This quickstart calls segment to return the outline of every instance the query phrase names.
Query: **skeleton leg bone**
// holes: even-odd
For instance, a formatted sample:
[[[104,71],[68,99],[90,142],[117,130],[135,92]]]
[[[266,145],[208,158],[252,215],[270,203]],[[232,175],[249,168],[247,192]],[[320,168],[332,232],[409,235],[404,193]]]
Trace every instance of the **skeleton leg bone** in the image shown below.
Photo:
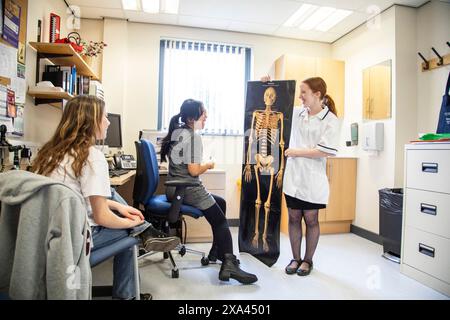
[[[265,216],[264,225],[264,229],[262,239],[263,237],[263,249],[266,253],[267,252],[269,251],[269,247],[267,241],[267,234],[268,220],[270,213],[270,206],[272,189],[273,185],[274,175],[274,168],[270,166],[270,184],[268,196],[267,200],[264,204]]]
[[[255,228],[254,235],[252,241],[252,245],[254,248],[258,248],[259,232],[259,214],[262,202],[261,201],[260,193],[259,174],[258,176],[260,167],[259,162],[254,166],[255,171],[255,175],[257,186],[257,198],[255,202]]]

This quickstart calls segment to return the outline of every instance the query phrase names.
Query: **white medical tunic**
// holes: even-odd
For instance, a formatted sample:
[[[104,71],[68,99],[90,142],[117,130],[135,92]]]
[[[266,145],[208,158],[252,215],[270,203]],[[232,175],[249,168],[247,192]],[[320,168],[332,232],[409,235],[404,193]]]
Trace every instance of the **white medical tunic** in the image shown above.
[[[336,155],[339,136],[340,123],[337,117],[325,106],[320,112],[315,115],[310,115],[308,107],[295,107],[293,112],[289,148],[298,149],[317,149],[331,155]],[[283,183],[283,192],[292,197],[315,204],[327,204],[329,197],[329,185],[326,173],[326,158],[287,157]]]

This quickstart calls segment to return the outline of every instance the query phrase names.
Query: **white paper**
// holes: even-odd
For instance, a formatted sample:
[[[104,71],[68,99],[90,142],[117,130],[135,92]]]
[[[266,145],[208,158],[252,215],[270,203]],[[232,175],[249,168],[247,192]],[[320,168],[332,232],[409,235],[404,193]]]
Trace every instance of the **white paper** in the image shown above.
[[[0,43],[0,76],[12,79],[16,77],[17,77],[17,49]]]
[[[13,118],[11,118],[5,117],[0,115],[0,125],[5,124],[7,128],[7,133],[12,133],[14,130],[13,122]]]
[[[11,86],[10,84],[11,89],[15,92],[15,102],[20,104],[24,104],[26,99],[26,80],[21,78],[16,77],[12,77],[14,78],[11,78]]]
[[[0,85],[0,117],[6,117],[7,98],[7,88],[4,86]]]

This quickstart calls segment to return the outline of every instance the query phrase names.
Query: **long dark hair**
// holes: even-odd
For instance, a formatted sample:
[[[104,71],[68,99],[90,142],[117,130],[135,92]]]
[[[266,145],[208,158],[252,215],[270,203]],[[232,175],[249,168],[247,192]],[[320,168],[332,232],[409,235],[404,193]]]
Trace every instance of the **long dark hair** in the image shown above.
[[[323,99],[323,103],[328,107],[331,112],[337,116],[337,112],[334,100],[332,99],[330,95],[327,94],[327,86],[325,82],[322,78],[318,77],[312,77],[314,78],[309,78],[302,81],[303,83],[307,84],[314,93],[316,92],[320,92],[320,99]]]
[[[165,162],[168,160],[166,158],[170,150],[170,146],[175,141],[172,141],[172,135],[175,130],[181,128],[189,128],[188,123],[192,121],[197,121],[201,117],[205,110],[203,103],[200,101],[192,99],[186,99],[182,104],[180,108],[180,113],[176,115],[171,118],[167,135],[162,139],[161,143],[160,154],[161,158],[161,162]]]

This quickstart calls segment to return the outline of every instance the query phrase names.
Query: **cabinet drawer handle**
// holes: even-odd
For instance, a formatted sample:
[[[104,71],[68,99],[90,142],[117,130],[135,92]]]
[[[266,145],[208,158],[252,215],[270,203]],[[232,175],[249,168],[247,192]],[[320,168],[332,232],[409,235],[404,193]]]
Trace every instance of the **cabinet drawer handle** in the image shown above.
[[[422,170],[423,172],[432,173],[437,173],[438,171],[438,164],[436,163],[422,163]]]
[[[419,252],[426,255],[431,257],[434,258],[435,254],[435,248],[433,248],[429,246],[419,243]]]
[[[421,203],[420,207],[420,211],[423,213],[430,215],[437,215],[437,206]]]

